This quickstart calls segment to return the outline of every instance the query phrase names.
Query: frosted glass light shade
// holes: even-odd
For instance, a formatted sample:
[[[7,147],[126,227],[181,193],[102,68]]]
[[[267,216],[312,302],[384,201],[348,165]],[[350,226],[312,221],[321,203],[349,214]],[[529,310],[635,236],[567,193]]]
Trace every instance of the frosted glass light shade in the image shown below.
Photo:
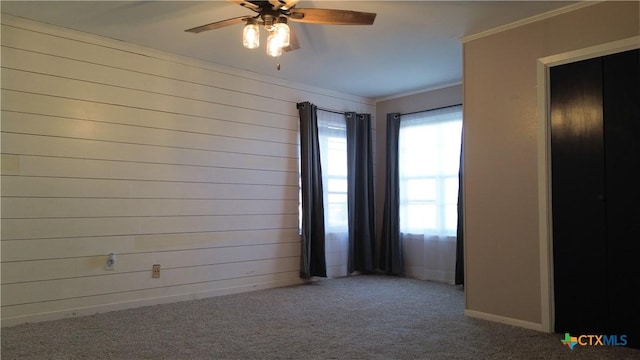
[[[259,28],[258,24],[253,21],[248,20],[243,30],[243,46],[248,49],[254,49],[259,47]]]

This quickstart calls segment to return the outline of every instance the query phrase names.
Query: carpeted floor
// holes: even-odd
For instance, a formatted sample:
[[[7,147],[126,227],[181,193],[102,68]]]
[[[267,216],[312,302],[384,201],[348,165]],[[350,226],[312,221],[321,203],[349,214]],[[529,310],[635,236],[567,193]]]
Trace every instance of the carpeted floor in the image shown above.
[[[466,317],[463,313],[463,292],[461,287],[404,278],[369,275],[319,281],[304,285],[244,293],[199,300],[160,305],[61,320],[8,327],[1,330],[2,359],[301,359],[597,359],[640,359],[640,350],[621,347],[597,347],[577,346],[572,350],[561,344],[560,334],[548,334]]]

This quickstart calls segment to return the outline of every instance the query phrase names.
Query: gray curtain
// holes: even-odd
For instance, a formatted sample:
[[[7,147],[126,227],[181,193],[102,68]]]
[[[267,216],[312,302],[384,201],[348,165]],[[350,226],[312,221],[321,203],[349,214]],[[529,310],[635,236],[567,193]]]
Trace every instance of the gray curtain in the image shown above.
[[[348,273],[352,274],[355,270],[363,273],[372,273],[376,271],[375,258],[375,218],[373,172],[373,159],[371,125],[371,114],[357,114],[353,112],[345,113],[347,128],[348,204],[349,230]]]
[[[300,272],[300,278],[308,279],[314,276],[326,277],[325,238],[324,206],[323,202],[322,173],[320,162],[320,154],[318,138],[317,113],[317,107],[309,102],[297,103],[300,120],[300,137],[302,212],[302,248]]]
[[[379,267],[385,274],[401,276],[404,275],[404,265],[402,244],[402,240],[400,230],[399,207],[399,170],[398,166],[399,158],[398,153],[400,122],[400,113],[391,113],[387,115],[386,159],[387,164],[386,171],[386,189],[384,209],[382,235],[380,249]]]
[[[464,255],[463,246],[464,242],[463,225],[463,171],[464,149],[464,137],[462,133],[462,136],[459,171],[459,185],[457,209],[458,216],[457,221],[456,253],[455,282],[456,285],[464,285]]]

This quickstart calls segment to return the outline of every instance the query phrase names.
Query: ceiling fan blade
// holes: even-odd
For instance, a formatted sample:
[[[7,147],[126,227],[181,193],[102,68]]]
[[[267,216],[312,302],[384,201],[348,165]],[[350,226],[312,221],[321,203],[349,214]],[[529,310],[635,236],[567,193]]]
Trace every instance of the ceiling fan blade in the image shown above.
[[[302,9],[292,9],[289,18],[293,21],[306,23],[319,24],[346,25],[372,25],[375,19],[376,15],[375,13],[360,12],[347,10],[325,9],[309,8]]]
[[[253,3],[249,1],[241,0],[227,0],[227,1],[241,6],[251,10],[259,13],[262,9],[260,6]]]
[[[185,30],[187,32],[195,33],[199,33],[204,31],[216,29],[240,23],[254,16],[242,16],[240,17],[232,18],[200,26]]]
[[[295,50],[299,48],[300,48],[300,46],[297,37],[294,32],[293,29],[290,28],[290,45],[286,47],[283,48],[284,51],[287,52]]]
[[[270,2],[273,6],[273,10],[277,10],[279,9],[288,10],[294,7],[299,1],[300,0],[269,0],[269,4]]]

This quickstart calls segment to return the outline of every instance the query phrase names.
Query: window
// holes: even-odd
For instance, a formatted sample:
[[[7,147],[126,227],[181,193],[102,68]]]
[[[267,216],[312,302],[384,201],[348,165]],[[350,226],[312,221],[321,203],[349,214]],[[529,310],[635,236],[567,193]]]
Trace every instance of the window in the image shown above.
[[[321,155],[325,216],[325,225],[327,233],[336,232],[348,232],[348,207],[347,190],[348,186],[347,177],[347,155],[346,122],[344,115],[325,111],[318,111],[318,131],[320,151]]]
[[[432,235],[446,237],[455,237],[457,228],[458,177],[460,159],[462,121],[461,106],[447,108],[402,116],[399,138],[400,227],[402,233]]]

